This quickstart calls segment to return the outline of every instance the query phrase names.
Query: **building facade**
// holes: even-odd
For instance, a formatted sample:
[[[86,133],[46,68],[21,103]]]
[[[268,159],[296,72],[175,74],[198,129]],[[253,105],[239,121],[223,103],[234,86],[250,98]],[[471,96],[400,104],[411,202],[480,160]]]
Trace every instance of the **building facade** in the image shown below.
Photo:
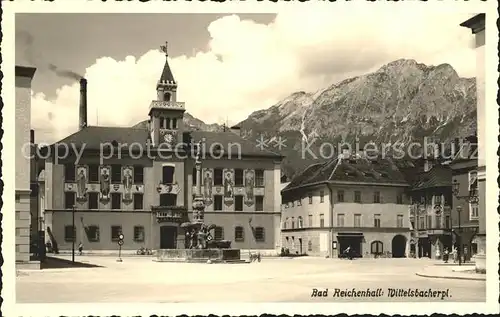
[[[478,253],[476,256],[476,265],[479,270],[486,270],[486,202],[485,196],[486,192],[486,155],[485,151],[486,141],[486,124],[485,79],[485,14],[479,14],[461,24],[461,26],[469,28],[475,36],[476,56],[476,83],[477,95],[478,145],[478,166],[477,170],[478,188],[478,196],[479,200],[478,205],[479,218],[478,220],[479,226],[477,236],[477,245]]]
[[[356,256],[363,257],[385,256],[404,257],[409,254],[410,228],[408,201],[405,192],[408,186],[402,174],[389,159],[368,160],[359,154],[353,155],[345,153],[329,162],[312,165],[294,179],[282,192],[283,199],[282,216],[282,245],[292,253],[334,257],[339,257],[348,246]]]
[[[141,247],[153,249],[186,248],[188,244],[182,224],[192,220],[192,205],[197,183],[194,158],[199,149],[201,154],[202,170],[200,182],[205,202],[205,223],[217,225],[213,232],[215,240],[231,240],[234,248],[260,250],[274,252],[279,249],[280,195],[280,165],[282,157],[275,153],[257,148],[254,143],[240,137],[237,131],[212,132],[188,131],[183,123],[184,103],[177,100],[177,86],[167,60],[157,85],[157,98],[151,102],[147,127],[108,127],[86,126],[85,110],[80,110],[80,130],[46,149],[53,152],[58,145],[65,144],[82,151],[81,157],[72,152],[65,157],[50,156],[45,163],[44,177],[45,193],[44,221],[47,238],[61,250],[71,250],[73,243],[82,242],[86,251],[117,250],[118,235],[124,234],[123,250],[134,252]],[[81,108],[86,109],[86,80],[82,85]]]
[[[458,192],[454,193],[453,198],[452,221],[452,226],[455,233],[454,238],[454,245],[459,251],[465,261],[470,261],[474,255],[478,253],[478,244],[477,235],[479,231],[479,203],[472,203],[468,200],[472,189],[477,191],[478,185],[478,160],[476,154],[478,149],[477,144],[477,137],[472,136],[465,139],[455,158],[451,161],[450,166],[452,170],[452,185],[458,185]]]
[[[436,160],[427,159],[424,163],[422,171],[417,166],[414,172],[418,175],[412,184],[410,192],[411,204],[411,214],[410,218],[412,230],[411,252],[414,257],[427,257],[435,259],[441,259],[445,249],[451,251],[452,246],[451,213],[453,200],[452,195],[452,170],[446,165],[442,165]]]
[[[16,155],[15,178],[15,193],[16,215],[15,219],[16,227],[15,231],[16,235],[15,247],[16,253],[16,263],[19,267],[33,264],[30,260],[30,224],[31,220],[30,213],[30,197],[31,193],[30,186],[30,147],[25,146],[30,144],[31,97],[31,85],[36,69],[31,67],[15,66],[15,99],[16,105],[15,140],[16,148],[20,152]]]

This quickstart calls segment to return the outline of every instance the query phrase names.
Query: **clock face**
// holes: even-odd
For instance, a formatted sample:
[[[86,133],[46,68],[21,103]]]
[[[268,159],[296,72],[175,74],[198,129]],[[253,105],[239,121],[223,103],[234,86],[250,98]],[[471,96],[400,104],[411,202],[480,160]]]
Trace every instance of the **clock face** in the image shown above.
[[[168,143],[171,143],[173,139],[173,138],[172,134],[168,134],[168,133],[164,135],[164,141]]]

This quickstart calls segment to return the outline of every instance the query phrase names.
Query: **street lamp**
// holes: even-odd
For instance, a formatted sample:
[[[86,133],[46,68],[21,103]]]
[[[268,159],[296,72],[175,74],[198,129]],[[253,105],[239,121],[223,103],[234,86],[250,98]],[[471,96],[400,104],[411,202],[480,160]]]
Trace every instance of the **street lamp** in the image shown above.
[[[425,229],[423,228],[419,228],[419,223],[420,209],[425,206],[425,202],[422,198],[420,202],[415,201],[410,207],[411,211],[413,214],[414,224],[413,228],[414,234],[416,240],[414,245],[415,247],[415,258],[419,257],[419,252],[418,233],[419,229]]]
[[[75,211],[76,207],[77,206],[73,205],[72,210],[72,261],[74,264],[75,260],[75,244],[76,237],[75,218]]]
[[[469,189],[468,195],[460,196],[460,183],[455,179],[452,185],[452,192],[455,197],[459,200],[464,199],[468,203],[472,205],[477,205],[479,200],[477,192],[477,186],[471,186],[470,191]],[[458,221],[458,225],[459,233],[457,236],[459,240],[459,265],[463,264],[462,263],[461,258],[463,250],[462,249],[461,225],[461,218],[462,206],[457,206]]]

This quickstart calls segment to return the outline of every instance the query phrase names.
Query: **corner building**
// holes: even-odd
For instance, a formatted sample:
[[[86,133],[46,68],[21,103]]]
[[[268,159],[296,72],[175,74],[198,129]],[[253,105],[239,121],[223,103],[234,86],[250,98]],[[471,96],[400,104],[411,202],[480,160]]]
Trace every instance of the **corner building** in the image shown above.
[[[380,256],[403,257],[409,255],[410,228],[408,199],[406,193],[409,186],[403,175],[392,161],[385,159],[370,160],[362,153],[351,154],[346,152],[334,160],[311,165],[295,178],[283,189],[282,226],[281,234],[283,247],[288,249],[290,253],[335,257],[339,257],[349,246],[356,257],[375,257]]]
[[[275,153],[257,148],[254,143],[240,137],[237,127],[223,132],[186,131],[183,121],[185,104],[177,100],[177,85],[166,58],[162,73],[156,87],[158,97],[150,103],[147,128],[140,124],[134,127],[114,127],[86,126],[86,99],[87,84],[85,79],[81,80],[80,130],[47,148],[52,154],[45,162],[45,204],[44,219],[46,239],[63,251],[71,250],[74,236],[76,244],[82,242],[86,252],[116,251],[119,233],[125,236],[122,250],[133,253],[142,246],[152,249],[169,248],[185,248],[188,242],[181,224],[192,219],[192,204],[196,187],[195,155],[200,145],[202,166],[201,187],[206,206],[204,219],[206,223],[217,225],[213,233],[216,240],[231,240],[233,248],[260,250],[273,253],[279,248],[280,198],[280,165],[282,157]],[[60,143],[71,146],[83,153],[79,162],[73,150],[65,159],[52,155]]]
[[[15,147],[21,151],[15,157],[15,230],[16,236],[15,240],[16,268],[39,268],[39,261],[32,261],[30,246],[31,247],[30,227],[31,217],[30,213],[31,195],[30,176],[31,178],[30,160],[25,153],[21,152],[27,144],[31,144],[30,133],[31,107],[31,84],[37,69],[30,67],[16,65],[15,68],[15,138]]]

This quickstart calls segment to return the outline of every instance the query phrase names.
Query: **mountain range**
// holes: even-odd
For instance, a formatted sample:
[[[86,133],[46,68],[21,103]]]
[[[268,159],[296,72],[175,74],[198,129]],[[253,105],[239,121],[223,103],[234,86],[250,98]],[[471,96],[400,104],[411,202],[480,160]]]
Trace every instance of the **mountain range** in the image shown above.
[[[372,141],[376,144],[389,143],[398,143],[406,145],[412,142],[422,142],[425,137],[449,145],[457,138],[462,138],[475,134],[477,124],[476,101],[476,78],[461,78],[450,64],[431,66],[408,59],[400,59],[384,65],[375,72],[347,79],[314,92],[295,92],[269,108],[253,112],[246,119],[239,123],[243,137],[255,140],[262,136],[268,141],[268,148],[285,155],[281,172],[290,179],[310,164],[329,158],[332,149],[320,145],[327,142],[336,146],[340,142],[353,143],[356,139],[361,144]],[[222,131],[224,127],[218,124],[208,124],[186,113],[184,119],[186,126],[193,130]],[[277,148],[277,141],[280,137],[286,147]]]

